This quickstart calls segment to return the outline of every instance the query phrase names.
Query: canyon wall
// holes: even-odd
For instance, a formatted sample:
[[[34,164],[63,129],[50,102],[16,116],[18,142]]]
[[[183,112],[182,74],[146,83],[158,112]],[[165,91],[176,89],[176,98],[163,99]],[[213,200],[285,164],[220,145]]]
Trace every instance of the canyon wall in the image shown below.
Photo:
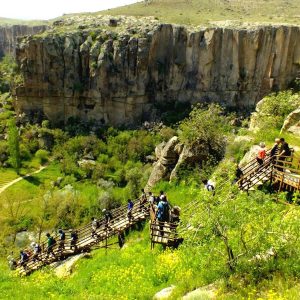
[[[16,54],[24,79],[24,84],[16,90],[16,103],[19,111],[31,114],[38,112],[43,114],[53,122],[65,122],[71,117],[78,117],[85,121],[94,120],[111,125],[136,124],[149,118],[152,108],[165,102],[176,101],[195,103],[215,101],[236,109],[250,109],[265,95],[272,91],[284,89],[300,72],[300,28],[289,26],[261,26],[253,28],[226,28],[190,29],[180,26],[152,23],[146,26],[138,25],[120,29],[117,21],[110,27],[87,29],[83,26],[65,32],[61,29],[52,31],[40,37],[28,37],[19,44]]]
[[[7,54],[9,54],[14,55],[15,53],[17,38],[22,36],[35,34],[38,33],[43,32],[48,27],[44,26],[37,26],[17,25],[2,25],[4,26],[0,26],[0,58]]]

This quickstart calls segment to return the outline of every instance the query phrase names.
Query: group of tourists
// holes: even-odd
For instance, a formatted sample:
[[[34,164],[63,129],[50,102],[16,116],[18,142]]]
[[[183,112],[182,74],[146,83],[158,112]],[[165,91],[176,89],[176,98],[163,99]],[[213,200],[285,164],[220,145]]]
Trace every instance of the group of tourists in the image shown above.
[[[29,261],[37,262],[38,261],[47,261],[48,259],[57,257],[61,259],[64,257],[64,252],[67,247],[75,252],[78,250],[78,231],[70,229],[68,243],[66,239],[66,233],[63,229],[59,229],[55,237],[49,233],[46,233],[47,243],[42,247],[38,242],[32,242],[29,249],[23,250],[20,251],[20,258],[18,262],[13,256],[13,253],[8,257],[9,267],[14,270],[17,266],[21,266],[27,271],[27,265]],[[148,211],[148,205],[151,208],[155,216],[155,221],[164,222],[171,222],[175,223],[179,221],[180,208],[176,206],[172,208],[170,205],[166,195],[162,190],[158,196],[155,196],[152,192],[146,193],[144,189],[140,191],[142,192],[138,202],[134,203],[131,199],[128,199],[127,204],[127,217],[129,222],[133,221],[135,212],[134,208],[138,207],[143,211]],[[97,239],[99,236],[99,228],[103,225],[109,230],[113,221],[113,215],[111,211],[107,209],[102,209],[103,217],[103,221],[99,221],[96,217],[91,217],[91,237]],[[118,243],[121,249],[125,242],[124,230],[118,227],[117,231]]]
[[[285,140],[284,138],[276,138],[273,146],[271,149],[270,155],[273,163],[276,165],[278,170],[282,172],[283,168],[277,166],[282,166],[287,157],[291,156],[291,150],[288,144]],[[257,162],[260,168],[263,165],[266,157],[266,154],[265,143],[261,142],[259,146],[260,146],[256,159]]]
[[[29,249],[23,250],[20,251],[20,258],[18,262],[14,258],[12,253],[8,257],[8,261],[10,269],[14,269],[18,266],[22,266],[26,271],[27,265],[30,257],[33,262],[41,261],[45,261],[52,257],[58,257],[63,258],[63,251],[65,250],[66,234],[62,229],[58,229],[58,234],[57,241],[51,233],[46,233],[47,242],[45,252],[42,251],[42,246],[36,242],[32,242]],[[77,251],[78,231],[70,229],[70,241],[69,248],[75,252]]]

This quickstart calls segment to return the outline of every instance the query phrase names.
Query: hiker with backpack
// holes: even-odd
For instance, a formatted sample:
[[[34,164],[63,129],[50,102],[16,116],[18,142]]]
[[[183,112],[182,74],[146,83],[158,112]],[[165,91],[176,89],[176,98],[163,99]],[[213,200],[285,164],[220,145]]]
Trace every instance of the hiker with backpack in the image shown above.
[[[33,254],[32,259],[34,261],[39,260],[39,255],[41,252],[41,248],[39,244],[35,242],[33,242],[32,241],[31,246],[33,250]]]
[[[29,256],[25,251],[21,250],[20,253],[20,259],[19,263],[21,267],[22,266],[26,271],[27,267],[27,263],[29,258]]]
[[[202,180],[202,182],[203,183],[206,190],[212,192],[213,196],[215,193],[215,185],[209,180],[206,179]]]
[[[65,232],[61,229],[58,230],[59,236],[59,244],[58,249],[62,252],[65,248]]]
[[[169,222],[169,204],[166,197],[164,197],[159,203],[157,209],[156,216],[158,221],[163,222]]]
[[[134,204],[131,199],[128,199],[127,208],[127,215],[130,222],[132,218],[133,218],[132,213],[134,205]]]
[[[258,171],[260,169],[264,162],[264,160],[266,156],[266,154],[265,143],[262,142],[259,144],[260,148],[258,151],[258,153],[256,159],[259,166],[259,167]]]
[[[164,195],[160,201],[157,207],[156,218],[159,222],[160,224],[159,229],[160,227],[160,235],[163,236],[164,234],[163,228],[164,230],[164,225],[161,223],[168,222],[169,222],[170,217],[169,210],[169,204],[166,197]]]
[[[47,239],[47,256],[48,258],[50,253],[53,255],[51,256],[55,256],[53,249],[56,243],[56,240],[49,234],[51,233],[47,233],[46,235]]]
[[[70,233],[71,231],[70,238],[71,236],[70,247],[71,251],[72,250],[74,246],[74,252],[76,252],[78,248],[77,245],[78,238],[78,234],[76,230],[74,232],[71,228]]]
[[[98,236],[96,232],[97,230],[100,226],[99,221],[94,217],[91,219],[92,223],[91,221],[92,233],[92,238],[96,238],[95,237],[97,238]]]

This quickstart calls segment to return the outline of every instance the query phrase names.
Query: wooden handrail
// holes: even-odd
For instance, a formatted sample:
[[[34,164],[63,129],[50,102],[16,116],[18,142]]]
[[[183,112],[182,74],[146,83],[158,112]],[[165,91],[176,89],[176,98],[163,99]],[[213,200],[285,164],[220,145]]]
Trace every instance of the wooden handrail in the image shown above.
[[[97,235],[102,235],[102,237],[97,239],[92,238],[92,227],[90,223],[77,230],[78,236],[78,240],[76,245],[79,249],[91,246],[96,243],[98,243],[116,234],[119,229],[124,229],[129,226],[137,222],[142,218],[145,218],[145,214],[149,215],[149,206],[148,202],[141,203],[139,199],[134,202],[134,205],[132,210],[132,214],[131,222],[128,218],[127,211],[127,206],[125,205],[117,209],[112,212],[113,217],[111,221],[108,225],[104,217],[101,221],[95,233]],[[33,255],[30,255],[28,259],[24,263],[28,269],[38,265],[41,261],[46,265],[48,261],[48,253],[46,252],[47,246],[46,242],[42,244],[42,251],[39,255],[39,260],[35,261]],[[52,246],[52,251],[60,255],[59,242]],[[70,238],[67,238],[70,234],[66,234],[66,239],[63,245],[67,248],[68,243],[70,249]],[[23,268],[20,264],[17,268],[20,272]],[[112,229],[107,228],[112,227],[116,225],[119,227]]]

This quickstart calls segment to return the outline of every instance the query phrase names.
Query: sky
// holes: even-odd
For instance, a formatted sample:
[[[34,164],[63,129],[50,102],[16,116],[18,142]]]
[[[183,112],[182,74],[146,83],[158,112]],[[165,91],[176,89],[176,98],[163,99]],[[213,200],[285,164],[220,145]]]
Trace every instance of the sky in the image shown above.
[[[0,12],[0,17],[9,18],[29,20],[32,19],[45,19],[43,20],[54,18],[62,15],[66,13],[85,12],[93,12],[116,7],[134,3],[139,1],[137,0],[7,0],[1,5]]]

